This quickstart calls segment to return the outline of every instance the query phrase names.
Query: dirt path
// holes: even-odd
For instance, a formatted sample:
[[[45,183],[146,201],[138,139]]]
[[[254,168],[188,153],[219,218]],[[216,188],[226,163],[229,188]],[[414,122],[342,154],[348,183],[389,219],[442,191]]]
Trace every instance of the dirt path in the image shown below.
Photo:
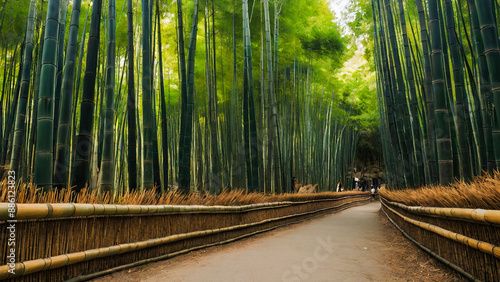
[[[370,204],[350,209],[296,225],[280,229],[227,245],[194,252],[186,255],[120,272],[101,278],[96,281],[272,281],[461,281],[461,278],[430,257],[401,236],[380,213],[380,202],[375,202]]]

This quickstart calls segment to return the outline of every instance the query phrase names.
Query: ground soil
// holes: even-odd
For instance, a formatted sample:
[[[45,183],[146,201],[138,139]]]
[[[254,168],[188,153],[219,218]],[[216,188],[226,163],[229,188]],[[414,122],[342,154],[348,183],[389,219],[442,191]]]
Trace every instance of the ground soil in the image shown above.
[[[277,281],[466,281],[452,270],[432,258],[404,237],[385,217],[380,211],[380,202],[374,202],[366,205],[349,209],[336,214],[327,215],[302,223],[278,229],[230,244],[204,249],[170,259],[118,272],[95,280],[98,281]]]

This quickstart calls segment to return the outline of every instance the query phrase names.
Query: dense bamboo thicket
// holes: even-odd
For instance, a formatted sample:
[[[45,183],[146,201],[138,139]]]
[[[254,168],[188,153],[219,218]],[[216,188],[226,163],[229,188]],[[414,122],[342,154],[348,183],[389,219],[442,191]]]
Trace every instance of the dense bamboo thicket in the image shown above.
[[[390,189],[436,184],[446,185],[457,179],[467,182],[484,171],[491,172],[498,167],[500,121],[498,117],[500,106],[497,91],[498,75],[496,66],[500,63],[498,25],[499,6],[495,1],[407,0],[372,0],[375,43],[375,63],[377,71],[377,86],[380,103],[381,136],[384,149],[384,159],[388,173],[387,177]]]
[[[0,163],[3,171],[14,170],[18,182],[34,184],[30,191],[47,192],[71,188],[77,193],[82,190],[121,196],[134,191],[154,190],[159,194],[178,188],[180,192],[202,191],[217,195],[225,189],[246,189],[251,192],[280,193],[292,192],[292,180],[295,176],[300,183],[318,184],[322,191],[333,191],[340,180],[352,189],[352,173],[356,159],[356,147],[360,134],[377,132],[377,104],[366,100],[375,87],[374,79],[367,80],[367,85],[360,85],[364,74],[374,78],[368,62],[361,70],[346,72],[344,62],[365,57],[354,54],[356,49],[365,50],[360,40],[369,28],[350,27],[351,33],[342,31],[325,0],[289,2],[281,0],[232,2],[227,0],[165,2],[161,1],[89,0],[32,0],[29,5],[16,5],[14,0],[5,0],[0,13]],[[350,9],[362,9],[357,1]],[[365,11],[359,14],[359,20],[367,15]]]

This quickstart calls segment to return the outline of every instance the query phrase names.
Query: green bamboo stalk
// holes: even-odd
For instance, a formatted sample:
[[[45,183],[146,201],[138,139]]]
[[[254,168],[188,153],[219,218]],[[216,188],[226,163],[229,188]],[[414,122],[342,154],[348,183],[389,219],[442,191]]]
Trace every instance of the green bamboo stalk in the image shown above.
[[[37,22],[34,28],[35,32],[34,33],[34,45],[35,47],[33,52],[32,71],[32,78],[30,81],[31,84],[28,97],[28,106],[26,119],[24,147],[21,164],[22,170],[21,174],[25,176],[24,181],[32,181],[32,150],[34,146],[34,142],[31,142],[33,133],[32,129],[35,127],[35,123],[36,117],[33,115],[36,114],[35,103],[36,99],[38,99],[34,96],[38,94],[34,92],[37,88],[37,77],[39,78],[38,68],[40,60],[41,55],[40,48],[41,50],[40,42],[42,37],[40,32],[40,28],[39,21],[35,21]]]
[[[59,124],[58,127],[56,147],[56,154],[54,166],[54,185],[59,188],[63,188],[68,186],[69,174],[69,159],[70,149],[69,151],[70,142],[72,107],[72,98],[74,89],[73,81],[74,83],[76,54],[78,46],[77,43],[81,4],[81,0],[75,0],[73,4],[66,56],[66,60],[64,68],[64,73],[62,81],[62,92],[60,104]]]
[[[481,98],[481,111],[483,124],[483,128],[482,128],[485,141],[487,165],[486,170],[491,171],[495,168],[494,151],[493,138],[491,124],[490,104],[491,94],[491,85],[487,61],[485,55],[485,48],[480,30],[480,26],[474,0],[468,0],[471,23],[472,33],[477,56],[479,78]]]
[[[420,36],[423,53],[424,73],[424,89],[426,104],[427,134],[425,144],[427,159],[429,163],[428,166],[431,182],[436,184],[438,181],[438,168],[437,164],[435,127],[434,110],[434,95],[432,89],[432,79],[431,62],[429,52],[429,48],[427,27],[427,23],[423,6],[421,0],[415,0],[416,6],[417,6],[419,22],[421,31]]]
[[[491,85],[492,99],[492,103],[494,106],[494,112],[492,113],[493,121],[493,144],[496,167],[500,167],[500,76],[500,70],[498,70],[498,66],[500,63],[500,42],[498,35],[496,19],[494,11],[495,9],[494,4],[490,1],[475,1],[480,28],[484,47],[485,56],[487,63]]]
[[[429,26],[431,42],[431,49],[432,81],[435,108],[436,130],[436,138],[439,166],[439,181],[441,185],[446,185],[453,181],[453,169],[452,146],[450,135],[450,125],[448,117],[448,110],[446,104],[447,95],[446,91],[446,87],[444,79],[444,73],[442,45],[441,39],[442,35],[440,26],[442,23],[439,18],[438,9],[438,2],[435,0],[429,0]]]
[[[153,21],[154,0],[150,0],[150,20],[152,28],[151,37],[150,35],[151,41],[152,50],[151,57],[151,78],[152,100],[153,128],[157,128],[157,108],[156,104],[158,99],[157,94],[155,87],[157,84],[155,81],[155,65],[156,43],[155,45],[157,31],[156,30],[157,25],[155,16]],[[158,151],[158,133],[157,131],[152,134],[153,146],[153,180],[157,193],[161,195],[161,184],[160,167]]]
[[[285,184],[283,167],[281,157],[279,137],[279,132],[277,118],[277,112],[273,74],[273,60],[271,46],[271,42],[268,0],[264,0],[265,28],[266,40],[267,60],[268,82],[269,85],[268,92],[269,101],[271,109],[269,112],[270,127],[269,136],[269,160],[271,160],[271,151],[274,157],[273,162],[278,168],[274,170],[277,179],[281,179],[277,185],[278,193],[282,192]],[[282,172],[280,175],[279,171],[280,166]],[[276,34],[275,41],[276,42],[277,35]],[[272,148],[276,148],[274,152]]]
[[[6,154],[6,148],[7,144],[4,145],[5,141],[7,141],[4,137],[4,129],[3,125],[4,121],[3,115],[4,117],[4,101],[8,98],[6,97],[7,95],[5,90],[7,79],[7,73],[8,75],[7,66],[8,66],[7,59],[7,41],[4,46],[5,46],[4,51],[5,49],[5,52],[3,57],[5,58],[3,74],[2,93],[0,105],[0,136],[3,141],[2,143],[1,141],[0,152],[0,164],[1,162],[2,164]],[[9,33],[8,33],[6,38],[8,39]],[[7,110],[6,108],[7,112],[8,114],[8,108]]]
[[[249,103],[248,94],[248,78],[247,65],[247,61],[245,58],[244,62],[243,81],[243,99],[242,103],[243,117],[243,139],[245,159],[246,171],[246,185],[249,190],[252,185],[252,175],[251,158],[250,151],[249,128],[249,110],[248,101]],[[246,57],[246,51],[244,51],[245,55]]]
[[[33,46],[34,24],[36,9],[35,0],[31,0],[29,8],[26,32],[25,41],[25,47],[23,59],[23,69],[21,81],[19,100],[17,110],[16,118],[13,141],[13,145],[10,165],[10,169],[15,171],[18,175],[17,178],[22,175],[19,170],[20,166],[20,161],[24,146],[25,134],[26,106],[27,108],[29,90],[30,76],[32,61]]]
[[[250,32],[248,12],[248,0],[242,0],[243,18],[244,42],[245,58],[244,63],[246,67],[245,71],[247,78],[247,95],[245,95],[248,101],[248,108],[249,146],[249,150],[247,166],[250,164],[251,173],[247,182],[249,191],[255,191],[258,187],[259,183],[258,166],[259,168],[257,155],[258,151],[257,141],[256,120],[255,115],[254,92],[253,81],[252,58],[251,49]]]
[[[219,143],[220,139],[218,138],[219,132],[218,120],[217,95],[217,79],[216,56],[216,45],[215,18],[215,13],[214,0],[212,0],[212,9],[211,13],[212,19],[212,47],[213,49],[211,58],[213,71],[211,72],[212,86],[212,101],[210,115],[212,116],[210,129],[211,129],[212,162],[212,166],[211,189],[212,187],[215,194],[222,192],[222,174],[223,172],[221,168],[221,153],[219,150]]]
[[[115,82],[116,36],[116,7],[115,0],[108,0],[108,29],[107,56],[106,77],[105,94],[106,108],[104,114],[104,131],[102,160],[100,174],[101,172],[101,178],[100,187],[101,193],[108,193],[112,194],[118,192],[114,190],[114,176],[115,172],[114,157],[114,130],[115,112],[114,108]]]
[[[213,89],[212,85],[211,73],[211,69],[210,65],[211,63],[210,56],[211,51],[210,46],[210,37],[208,25],[209,20],[208,1],[209,0],[205,0],[204,17],[204,28],[205,50],[205,80],[207,95],[206,99],[207,105],[205,109],[205,113],[206,123],[205,128],[208,129],[207,132],[211,131],[210,127],[212,124],[212,97],[211,93]],[[214,193],[213,188],[212,178],[213,172],[212,157],[207,157],[206,163],[208,163],[207,171],[206,176],[207,174],[206,183],[207,181],[206,190],[213,194]],[[206,150],[208,151],[208,156],[212,156],[213,146],[210,138],[206,137],[207,142],[210,143],[210,147],[206,142]]]
[[[70,171],[68,179],[72,179],[74,174],[74,167],[76,147],[77,129],[77,106],[80,100],[81,95],[80,94],[80,89],[81,73],[85,43],[86,33],[88,18],[90,7],[91,1],[87,10],[84,27],[82,33],[82,35],[79,52],[78,65],[76,76],[76,80],[75,87],[74,91],[75,95],[74,103],[72,108],[73,109],[73,122],[71,140],[71,144],[72,144],[71,148]]]
[[[233,78],[231,102],[231,111],[230,118],[233,124],[232,128],[236,133],[236,138],[233,138],[234,143],[233,150],[233,154],[232,169],[231,173],[232,177],[232,187],[238,187],[240,188],[245,186],[244,177],[245,179],[244,169],[245,165],[244,160],[244,150],[241,149],[243,144],[242,139],[242,135],[241,126],[242,118],[240,112],[238,111],[239,99],[238,91],[237,70],[236,42],[235,25],[235,12],[236,8],[235,1],[233,1],[233,13],[232,32],[233,54]]]
[[[91,21],[89,31],[88,45],[87,50],[86,67],[83,84],[81,109],[80,112],[80,118],[79,133],[77,139],[75,162],[75,173],[73,185],[76,186],[75,190],[78,191],[89,184],[89,166],[92,147],[92,136],[94,120],[95,98],[95,89],[97,62],[99,49],[100,33],[100,21],[102,4],[102,0],[94,0],[92,7]]]
[[[34,155],[36,140],[37,125],[38,105],[39,90],[41,75],[40,77],[41,69],[41,65],[42,61],[41,59],[43,55],[44,36],[40,36],[39,41],[37,59],[37,67],[35,79],[34,84],[35,82],[33,93],[33,112],[31,116],[31,120],[30,137],[28,144],[30,144],[28,153],[30,159],[28,163],[30,174],[30,181],[33,179],[32,176],[34,169]]]
[[[269,11],[269,5],[267,0],[263,0],[264,20],[265,39],[267,68],[267,89],[264,88],[261,95],[266,98],[262,100],[262,107],[266,109],[265,114],[264,121],[266,121],[267,141],[267,157],[265,158],[266,162],[266,185],[269,189],[269,191],[274,191],[279,194],[276,190],[277,186],[273,185],[271,179],[274,171],[271,171],[271,167],[275,162],[274,156],[275,154],[274,150],[275,145],[274,140],[275,129],[273,116],[270,108],[271,104],[271,98],[274,93],[273,64],[273,60],[271,47],[271,43]],[[262,69],[262,80],[264,80],[264,63]]]
[[[414,183],[418,186],[425,184],[425,179],[423,161],[421,149],[420,124],[418,112],[418,107],[417,96],[415,87],[414,74],[412,66],[410,51],[409,40],[408,41],[406,22],[404,8],[402,0],[398,0],[400,16],[400,21],[403,38],[404,51],[406,63],[406,74],[409,86],[409,94],[410,122],[412,134],[413,146],[416,150],[413,151],[413,162],[411,165],[415,167],[414,171],[418,172],[418,180]]]
[[[467,131],[469,134],[469,146],[472,150],[473,155],[471,157],[473,168],[473,173],[476,175],[480,174],[482,169],[486,170],[487,167],[486,154],[484,135],[480,133],[479,128],[483,128],[483,122],[480,114],[481,105],[475,79],[469,62],[469,58],[475,58],[475,56],[465,22],[465,18],[460,3],[456,2],[456,9],[459,13],[460,17],[458,17],[459,22],[458,27],[458,41],[461,54],[467,74],[465,77],[465,83],[471,87],[466,89],[466,95],[465,99],[469,100],[470,107],[465,107],[466,116],[470,117],[467,121]],[[467,56],[463,42],[464,36],[468,45],[471,55]],[[463,29],[461,27],[460,23],[462,23]],[[461,34],[463,30],[464,35]]]
[[[462,178],[466,181],[472,180],[472,172],[470,162],[470,152],[467,139],[466,126],[467,119],[465,113],[465,109],[467,106],[467,102],[464,84],[464,78],[462,65],[461,63],[457,39],[455,30],[454,13],[451,0],[445,0],[445,7],[447,30],[450,53],[453,69],[453,73],[456,96],[455,106],[456,110],[456,119],[458,140],[460,149],[459,152],[461,171]]]
[[[154,188],[153,153],[153,129],[153,116],[151,82],[151,52],[150,39],[151,25],[149,18],[150,14],[149,10],[150,8],[148,0],[142,0],[142,25],[143,29],[142,38],[143,54],[142,58],[143,70],[142,76],[143,122],[143,134],[144,138],[143,145],[144,150],[143,165],[143,184],[144,190],[150,190]]]
[[[398,90],[397,80],[395,76],[395,65],[396,61],[391,59],[392,55],[398,53],[399,48],[394,48],[394,46],[397,42],[391,40],[391,33],[389,29],[389,22],[393,22],[392,17],[389,18],[390,7],[386,7],[385,14],[382,12],[385,10],[379,7],[379,18],[381,19],[380,32],[381,43],[384,50],[383,54],[384,65],[386,103],[391,103],[385,106],[392,108],[389,112],[390,125],[392,129],[391,133],[392,155],[393,168],[395,168],[393,175],[394,184],[395,184],[394,188],[399,188],[407,184],[408,172],[406,165],[408,164],[404,157],[405,153],[404,138],[402,135],[402,113],[399,109],[401,105],[400,99],[400,95],[397,94]],[[395,40],[395,30],[392,34],[392,39]],[[379,5],[384,4],[381,0]],[[384,15],[387,17],[384,22]]]
[[[143,190],[143,155],[144,148],[143,143],[143,132],[140,120],[140,110],[138,106],[134,109],[135,113],[136,119],[135,123],[137,128],[136,132],[137,136],[136,141],[137,139],[137,171],[136,173],[138,177],[137,182],[137,190]],[[142,78],[141,76],[142,68],[140,60],[141,58],[140,54],[141,50],[140,46],[141,38],[140,36],[136,36],[136,46],[135,48],[136,52],[135,56],[137,59],[136,66],[137,64],[137,85],[135,88],[136,91],[135,96],[135,100],[137,104],[140,98],[139,94],[141,87],[141,82]],[[139,30],[139,25],[138,25],[135,33],[138,34]]]
[[[136,149],[136,110],[135,87],[134,56],[133,27],[134,29],[133,20],[133,8],[132,0],[127,0],[127,52],[129,57],[128,64],[127,82],[128,94],[127,106],[128,132],[127,136],[128,138],[128,152],[127,156],[128,176],[128,185],[129,191],[133,191],[138,188],[137,181]]]
[[[65,66],[64,57],[65,30],[66,29],[67,13],[69,2],[68,0],[62,0],[61,5],[60,17],[59,22],[59,30],[58,51],[57,72],[55,93],[54,108],[54,132],[53,130],[54,138],[53,136],[54,147],[56,147],[57,136],[58,132],[58,127],[60,107],[60,99],[63,77],[63,67]]]
[[[5,16],[6,7],[8,2],[7,0],[5,1],[4,2],[2,10],[2,17],[0,25],[0,33],[3,27]]]
[[[263,168],[260,179],[261,183],[261,190],[265,193],[268,191],[272,191],[271,174],[272,176],[271,166],[272,146],[270,136],[270,131],[269,106],[270,105],[269,100],[268,88],[269,80],[265,79],[266,71],[265,73],[264,52],[264,36],[265,16],[263,16],[263,0],[260,0],[260,19],[261,17],[260,26],[261,39],[260,58],[260,67],[261,65],[260,74],[261,85],[260,114],[261,118],[259,119],[261,131],[260,132],[260,138],[262,141],[262,154],[258,154],[261,159],[262,157],[262,166]]]
[[[22,73],[23,71],[23,64],[24,44],[24,40],[21,45],[20,52],[20,58],[17,79],[14,79],[13,73],[15,70],[17,54],[17,48],[15,49],[13,57],[12,56],[8,85],[12,84],[7,92],[7,99],[6,105],[10,105],[7,112],[5,123],[5,128],[2,145],[4,153],[2,157],[1,163],[5,164],[8,157],[9,150],[8,145],[11,140],[11,136],[13,133],[15,116],[18,105]]]
[[[160,88],[160,92],[161,120],[162,142],[162,150],[163,172],[163,191],[167,192],[168,186],[168,181],[169,177],[168,170],[168,137],[167,133],[168,131],[168,127],[166,115],[167,113],[165,95],[164,91],[163,70],[162,50],[161,35],[160,17],[159,0],[156,1],[158,29],[158,39],[159,61],[159,70]]]
[[[60,0],[49,0],[48,4],[44,43],[44,49],[42,59],[40,89],[38,106],[37,127],[37,132],[35,160],[34,183],[46,191],[52,190],[53,160],[53,155],[54,101],[57,64],[57,43],[59,35],[59,8]]]
[[[179,79],[181,86],[180,100],[181,100],[180,134],[178,150],[178,155],[177,172],[180,178],[180,170],[181,164],[183,160],[183,152],[182,148],[185,146],[184,142],[186,134],[186,116],[182,113],[186,113],[187,109],[187,81],[185,52],[184,41],[184,29],[182,7],[182,1],[177,1],[177,22],[178,28],[177,34],[178,38],[177,42],[178,44],[179,70]]]
[[[188,193],[190,190],[191,170],[190,172],[191,151],[191,147],[193,116],[194,84],[194,74],[195,58],[196,42],[198,18],[198,0],[195,0],[194,6],[193,19],[190,36],[189,45],[187,72],[188,76],[187,87],[186,112],[181,112],[181,116],[185,118],[186,130],[184,138],[179,144],[179,155],[182,151],[182,157],[179,169],[179,189],[184,193]]]

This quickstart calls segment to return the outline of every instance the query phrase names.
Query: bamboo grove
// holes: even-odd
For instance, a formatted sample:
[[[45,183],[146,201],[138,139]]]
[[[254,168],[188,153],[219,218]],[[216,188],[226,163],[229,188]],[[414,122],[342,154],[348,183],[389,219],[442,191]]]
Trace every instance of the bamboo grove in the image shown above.
[[[500,63],[498,28],[499,7],[497,1],[483,0],[372,0],[374,26],[375,50],[375,63],[377,71],[377,84],[380,107],[381,134],[387,171],[392,173],[387,175],[391,188],[414,187],[432,183],[448,184],[456,179],[468,181],[485,171],[491,171],[500,167],[500,97],[499,92],[500,74],[497,67]]]
[[[18,179],[46,191],[71,187],[77,191],[85,187],[104,193],[119,194],[135,190],[154,190],[160,194],[176,187],[184,192],[204,190],[216,195],[224,189],[245,188],[252,192],[278,193],[291,192],[293,176],[303,183],[318,183],[321,190],[333,190],[339,180],[349,184],[360,124],[353,118],[356,106],[335,92],[334,73],[348,57],[345,53],[348,39],[340,34],[325,1],[300,1],[296,4],[278,0],[244,1],[214,0],[196,1],[122,0],[66,0],[30,1],[29,8],[16,6],[17,1],[5,0],[1,11],[0,40],[3,56],[0,60],[2,96],[0,106],[0,160],[4,170],[14,170]],[[385,26],[380,25],[381,38],[389,38]],[[22,18],[23,28],[19,28],[15,18]],[[298,22],[303,30],[291,28]],[[380,10],[378,17],[386,17],[385,11]],[[416,67],[414,76],[422,75]],[[415,88],[421,98],[422,90]],[[389,58],[383,62],[393,64]],[[419,127],[415,132],[426,131]]]

